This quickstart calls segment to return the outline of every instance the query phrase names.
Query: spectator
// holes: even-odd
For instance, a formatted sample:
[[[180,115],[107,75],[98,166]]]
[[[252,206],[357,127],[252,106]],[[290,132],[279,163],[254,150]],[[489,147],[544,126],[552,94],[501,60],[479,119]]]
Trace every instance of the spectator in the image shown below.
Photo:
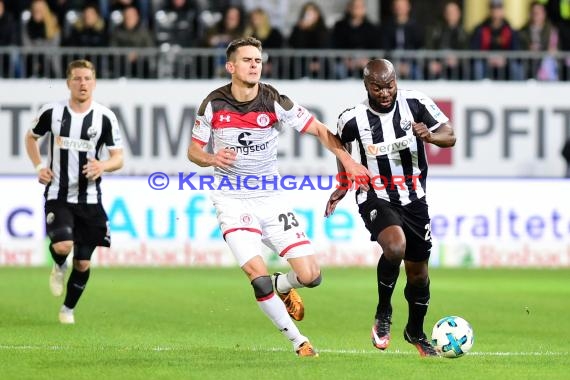
[[[389,51],[416,50],[423,48],[424,42],[422,37],[423,32],[413,18],[411,18],[411,5],[409,0],[393,0],[392,6],[393,18],[388,19],[381,29],[382,45],[382,49]],[[402,58],[404,59],[393,59],[398,72],[398,77],[402,79],[421,79],[422,75],[419,64],[413,60]]]
[[[540,0],[540,2],[546,4],[548,14],[549,18],[556,27],[558,31],[559,39],[559,49],[563,51],[570,51],[570,0]],[[565,58],[560,63],[559,70],[561,79],[566,80],[570,79],[570,58]]]
[[[108,38],[105,21],[100,14],[98,9],[95,3],[88,3],[83,9],[80,17],[71,27],[68,38],[63,41],[63,46],[76,47],[80,47],[84,48],[95,47],[95,48],[108,46]],[[98,76],[108,77],[109,72],[103,55],[97,54],[93,55],[89,54],[71,54],[65,56],[64,63],[65,68],[72,60],[85,59],[94,62],[96,67],[98,67]]]
[[[157,39],[158,43],[165,43],[182,47],[193,47],[198,45],[202,34],[202,27],[199,19],[200,11],[200,6],[196,0],[170,0],[162,13],[157,12],[155,18],[156,19],[155,26],[157,33]]]
[[[272,27],[270,22],[268,13],[262,8],[257,8],[249,13],[249,22],[245,30],[244,35],[253,37],[260,41],[264,48],[271,49],[282,48],[284,39],[279,29]],[[262,75],[268,77],[277,76],[273,58],[269,57],[264,63],[262,67]],[[280,68],[278,64],[276,68]]]
[[[453,1],[449,1],[444,5],[443,20],[430,30],[427,34],[426,48],[432,50],[445,50],[449,52],[446,55],[445,59],[433,60],[429,62],[428,71],[428,78],[439,79],[439,78],[452,79],[463,79],[463,74],[461,62],[452,52],[458,50],[463,50],[468,48],[469,44],[469,38],[461,23],[462,14],[461,9],[457,3]]]
[[[65,18],[68,11],[73,10],[81,10],[84,6],[85,0],[47,0],[49,6],[52,11],[57,17],[59,25],[63,27],[65,24]]]
[[[537,1],[532,1],[530,8],[530,18],[528,22],[519,32],[521,44],[521,49],[536,52],[556,52],[558,49],[558,33],[556,29],[547,18],[546,10],[543,4]],[[544,57],[537,60],[538,65],[531,65],[530,70],[529,77],[536,78],[543,80],[557,80],[558,78],[556,59],[549,54]]]
[[[378,29],[367,17],[367,12],[365,0],[349,0],[347,4],[346,11],[343,18],[335,23],[332,33],[332,47],[336,49],[352,49],[356,50],[369,49],[376,49],[379,47],[378,40]],[[362,57],[352,58],[346,57],[335,69],[337,78],[344,78],[348,76],[361,76],[362,70],[368,61],[370,57]]]
[[[254,10],[260,8],[266,12],[272,26],[277,29],[282,33],[286,30],[286,21],[287,21],[290,9],[290,0],[241,0],[241,3],[245,9],[246,12],[250,13]],[[264,44],[264,48],[269,47]]]
[[[125,9],[132,7],[136,8],[138,12],[140,21],[142,23],[147,27],[149,26],[150,8],[149,0],[107,0],[111,2],[110,9],[110,13],[117,11],[124,13]]]
[[[476,27],[473,33],[471,41],[471,50],[488,51],[512,51],[519,50],[520,46],[519,38],[516,31],[512,28],[505,17],[502,0],[490,0],[489,4],[490,10],[489,17]],[[474,62],[474,77],[478,80],[486,78],[493,79],[504,79],[519,80],[523,77],[520,65],[515,60],[505,58],[504,54],[489,54],[487,58],[483,59],[476,59]]]
[[[323,14],[319,6],[314,2],[307,2],[302,7],[299,16],[290,36],[288,44],[290,48],[310,50],[330,48],[330,33],[325,23]],[[305,77],[316,78],[328,77],[326,61],[317,57],[311,58],[292,58],[291,78]]]
[[[206,31],[205,41],[204,45],[207,47],[215,47],[224,48],[234,39],[239,38],[244,36],[245,22],[244,12],[242,8],[238,6],[229,6],[223,13],[222,19]]]
[[[11,13],[6,12],[5,7],[4,0],[0,0],[0,47],[13,46],[18,44],[16,30],[17,27],[15,22]],[[14,72],[16,68],[14,64],[14,58],[10,53],[0,54],[0,77],[16,77]]]
[[[209,47],[221,48],[225,49],[230,42],[235,39],[244,37],[245,27],[245,21],[244,12],[242,8],[238,6],[229,6],[223,13],[222,19],[206,31],[204,46]],[[225,52],[214,58],[214,62],[212,62],[210,70],[215,77],[225,77],[226,75],[225,64],[226,60]]]
[[[83,47],[103,47],[108,45],[108,41],[105,21],[101,16],[97,7],[93,4],[88,4],[83,8],[80,19],[72,26],[71,32],[69,38],[64,43],[65,46]]]
[[[262,8],[257,8],[249,13],[249,22],[246,28],[245,33],[246,36],[252,36],[262,42],[263,47],[268,49],[281,48],[283,47],[283,34],[276,28],[272,27],[267,12]]]
[[[141,22],[138,10],[133,6],[123,9],[123,23],[113,31],[110,40],[110,45],[114,47],[146,48],[154,46],[154,42],[151,34],[147,27]],[[133,49],[125,56],[119,56],[119,69],[118,71],[120,76],[135,77],[142,77],[147,78],[151,76],[151,69],[148,57],[141,57],[137,49]]]
[[[30,6],[31,17],[22,29],[22,41],[24,47],[54,48],[60,46],[60,28],[58,24],[57,17],[50,10],[45,0],[33,0]],[[59,77],[61,73],[59,61],[54,57],[50,57],[43,51],[28,55],[26,65],[26,75],[36,77]]]

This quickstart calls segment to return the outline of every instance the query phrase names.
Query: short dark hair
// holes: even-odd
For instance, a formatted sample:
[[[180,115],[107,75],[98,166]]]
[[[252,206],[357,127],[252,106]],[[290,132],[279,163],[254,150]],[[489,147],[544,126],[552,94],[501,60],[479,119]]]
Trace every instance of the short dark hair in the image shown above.
[[[228,46],[226,50],[226,57],[227,61],[230,61],[233,55],[237,50],[239,48],[245,46],[253,46],[257,48],[262,52],[262,42],[257,39],[253,37],[242,37],[244,38],[239,38],[232,41]]]
[[[78,59],[80,60],[75,60],[69,63],[69,64],[66,71],[66,75],[67,79],[70,79],[71,77],[72,70],[76,68],[84,68],[92,70],[93,78],[97,77],[96,76],[96,72],[94,66],[90,61],[83,59]]]

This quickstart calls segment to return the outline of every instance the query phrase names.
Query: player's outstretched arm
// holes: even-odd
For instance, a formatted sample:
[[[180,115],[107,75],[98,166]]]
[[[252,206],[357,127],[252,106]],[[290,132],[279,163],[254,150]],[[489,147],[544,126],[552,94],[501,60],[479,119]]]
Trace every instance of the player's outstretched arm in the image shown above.
[[[237,154],[234,150],[226,149],[222,149],[214,154],[210,154],[204,150],[205,144],[202,144],[194,140],[192,140],[187,152],[187,156],[190,161],[202,167],[215,166],[213,167],[227,168],[232,165],[235,160],[236,160]]]
[[[354,178],[360,178],[359,182],[364,190],[368,190],[368,186],[366,184],[371,175],[367,168],[355,161],[350,154],[344,147],[338,136],[332,134],[326,126],[315,118],[305,130],[305,132],[316,136],[323,145],[335,155],[349,177]]]

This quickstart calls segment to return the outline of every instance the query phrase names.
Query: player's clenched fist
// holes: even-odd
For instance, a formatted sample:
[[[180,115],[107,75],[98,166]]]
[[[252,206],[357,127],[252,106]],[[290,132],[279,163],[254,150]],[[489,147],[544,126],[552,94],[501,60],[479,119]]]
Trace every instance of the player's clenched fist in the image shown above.
[[[412,127],[414,135],[418,137],[422,140],[426,142],[431,142],[431,133],[426,125],[422,122],[420,123],[414,123]]]
[[[48,168],[46,167],[47,168],[42,168],[38,173],[38,180],[41,184],[46,185],[51,182],[53,176],[53,172]]]

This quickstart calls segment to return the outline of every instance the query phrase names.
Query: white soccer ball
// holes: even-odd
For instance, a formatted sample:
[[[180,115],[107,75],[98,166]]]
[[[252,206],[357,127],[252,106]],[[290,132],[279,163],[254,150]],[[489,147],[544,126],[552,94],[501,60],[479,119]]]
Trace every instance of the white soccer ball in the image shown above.
[[[448,316],[439,320],[434,326],[432,332],[432,344],[442,357],[455,358],[460,357],[471,350],[474,342],[474,334],[471,325],[463,318],[456,316]]]

